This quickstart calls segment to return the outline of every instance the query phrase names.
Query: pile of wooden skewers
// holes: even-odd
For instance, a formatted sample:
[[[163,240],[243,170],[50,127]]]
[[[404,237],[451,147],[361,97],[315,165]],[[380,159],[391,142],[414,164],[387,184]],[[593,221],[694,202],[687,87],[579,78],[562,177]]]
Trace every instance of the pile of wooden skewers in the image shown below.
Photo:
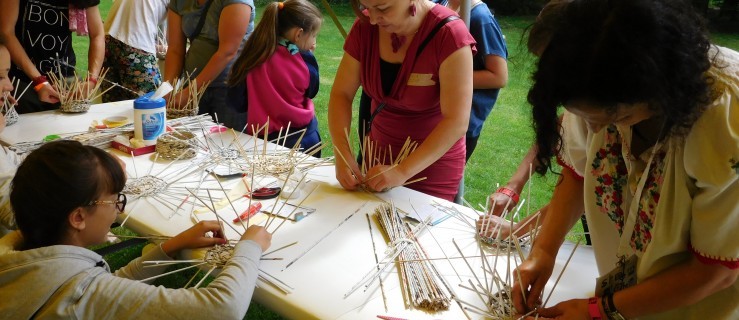
[[[439,286],[440,277],[435,271],[424,251],[416,239],[416,235],[407,223],[401,217],[393,204],[384,204],[376,209],[374,216],[380,223],[382,229],[389,240],[389,244],[399,246],[396,250],[400,250],[397,260],[397,265],[401,280],[404,297],[407,306],[411,305],[416,308],[420,308],[432,311],[448,310],[450,303],[450,296]]]
[[[60,69],[58,73],[50,72],[48,75],[50,84],[58,90],[59,98],[61,104],[60,109],[61,112],[75,113],[85,112],[89,110],[91,102],[99,98],[105,93],[113,88],[112,86],[104,91],[100,92],[100,88],[103,83],[108,70],[103,68],[96,82],[92,82],[85,78],[79,77],[76,71],[72,77],[66,77],[62,74]]]

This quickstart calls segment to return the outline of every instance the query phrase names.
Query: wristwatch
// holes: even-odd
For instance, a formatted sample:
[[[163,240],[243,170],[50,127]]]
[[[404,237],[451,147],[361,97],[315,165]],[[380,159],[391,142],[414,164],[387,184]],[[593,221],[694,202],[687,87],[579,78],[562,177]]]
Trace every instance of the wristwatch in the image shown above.
[[[588,308],[589,314],[592,320],[602,320],[603,318],[599,308],[598,303],[597,297],[592,297],[588,299]]]
[[[611,320],[627,320],[616,308],[613,299],[613,295],[612,293],[605,296],[601,298],[603,308],[605,312],[608,319]]]

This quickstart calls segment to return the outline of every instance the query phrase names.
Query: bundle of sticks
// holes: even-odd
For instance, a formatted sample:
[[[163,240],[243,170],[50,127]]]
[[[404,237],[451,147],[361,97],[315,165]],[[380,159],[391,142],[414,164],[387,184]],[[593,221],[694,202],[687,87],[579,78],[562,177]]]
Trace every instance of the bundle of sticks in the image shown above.
[[[60,109],[62,112],[75,113],[85,112],[89,110],[91,101],[98,99],[105,93],[113,88],[112,86],[101,92],[100,88],[109,69],[102,68],[97,81],[89,81],[89,79],[78,76],[76,72],[70,77],[65,77],[61,72],[60,68],[58,73],[50,72],[48,75],[49,81],[52,86],[58,90],[59,98],[61,104]]]
[[[411,305],[416,308],[420,308],[432,311],[448,310],[450,303],[450,298],[439,284],[440,278],[433,267],[424,250],[418,242],[415,234],[410,227],[407,222],[403,221],[398,211],[392,204],[384,204],[376,209],[374,216],[380,223],[381,228],[390,241],[389,245],[395,245],[400,252],[396,259],[402,286],[404,298],[407,306]]]
[[[359,153],[363,160],[360,169],[363,179],[361,185],[363,189],[367,190],[366,183],[384,173],[393,169],[408,157],[419,145],[417,141],[412,141],[410,137],[407,137],[403,145],[396,156],[393,155],[392,146],[389,145],[385,148],[381,148],[377,142],[372,140],[368,134],[363,139]],[[389,167],[382,171],[371,176],[367,177],[368,171],[373,167],[378,165],[388,165]],[[335,153],[341,158],[344,163],[348,165],[347,158],[334,146]],[[425,180],[427,177],[423,177],[405,182],[402,186]],[[351,148],[351,140],[347,130],[345,130],[346,139],[349,143],[351,156],[353,157],[354,152]]]

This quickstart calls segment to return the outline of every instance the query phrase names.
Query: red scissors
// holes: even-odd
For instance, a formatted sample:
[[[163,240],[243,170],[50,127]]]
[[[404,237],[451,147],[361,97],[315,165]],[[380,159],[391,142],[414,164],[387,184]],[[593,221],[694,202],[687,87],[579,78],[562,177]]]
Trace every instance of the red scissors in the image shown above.
[[[236,223],[246,221],[251,217],[261,210],[262,206],[263,205],[259,202],[255,202],[257,203],[252,203],[249,208],[239,215],[239,217],[233,220],[233,223]]]

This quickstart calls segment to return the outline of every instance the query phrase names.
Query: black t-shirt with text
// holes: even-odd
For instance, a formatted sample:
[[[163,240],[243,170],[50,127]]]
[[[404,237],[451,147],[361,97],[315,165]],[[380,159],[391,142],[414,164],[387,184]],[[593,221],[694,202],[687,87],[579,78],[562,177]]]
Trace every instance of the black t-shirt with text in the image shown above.
[[[15,33],[26,53],[39,71],[44,75],[61,70],[62,76],[72,76],[74,68],[63,65],[67,64],[72,66],[76,65],[76,59],[72,44],[72,33],[69,29],[69,0],[19,0],[19,16],[15,28]],[[27,82],[31,81],[20,68],[13,65],[10,75]],[[99,5],[99,0],[93,0],[92,6]],[[65,63],[57,63],[57,58]]]

